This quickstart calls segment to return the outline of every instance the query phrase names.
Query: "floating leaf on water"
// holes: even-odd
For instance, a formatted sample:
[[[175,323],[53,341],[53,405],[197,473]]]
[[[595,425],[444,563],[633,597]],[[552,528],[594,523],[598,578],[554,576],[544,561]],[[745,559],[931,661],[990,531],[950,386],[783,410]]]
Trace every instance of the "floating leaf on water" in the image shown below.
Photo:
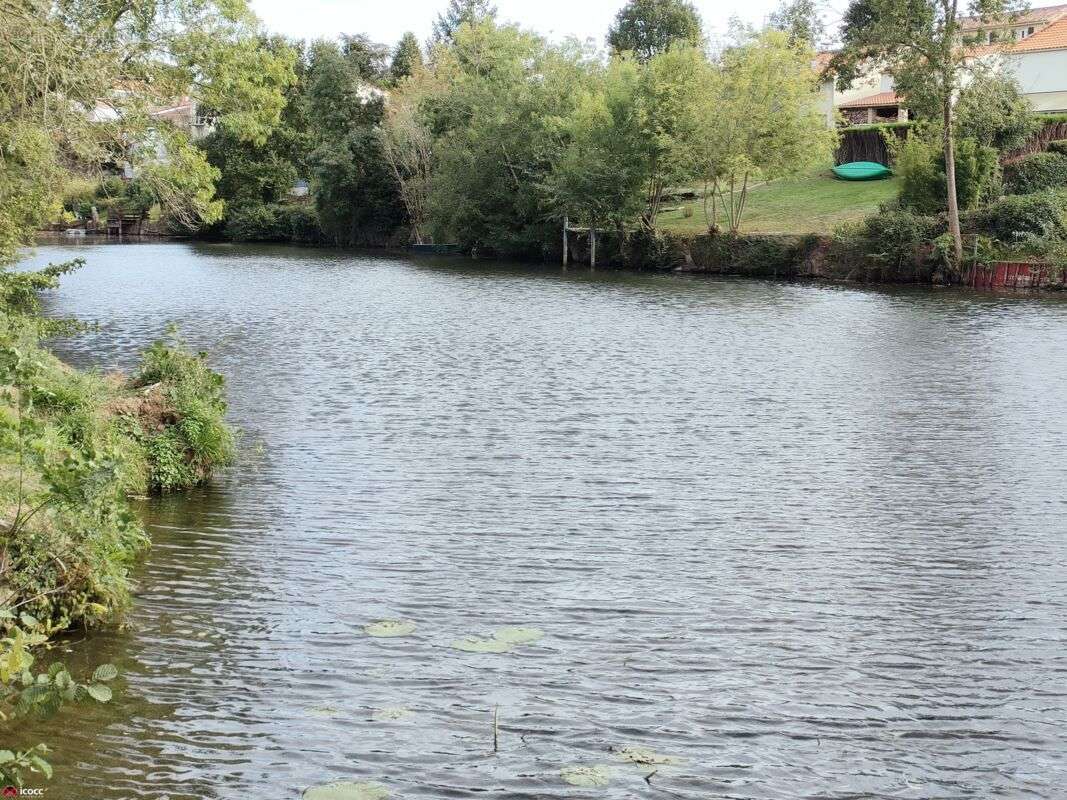
[[[314,716],[330,718],[338,715],[339,711],[335,708],[327,706],[322,706],[318,707],[309,708],[308,713]]]
[[[386,800],[389,796],[388,790],[382,785],[374,783],[336,782],[330,784],[309,788],[302,794],[303,800]]]
[[[101,703],[108,703],[112,698],[112,692],[110,688],[102,684],[89,684],[86,688],[90,697]]]
[[[476,653],[507,653],[512,649],[513,645],[509,642],[494,638],[484,638],[472,636],[468,636],[463,639],[456,640],[452,643],[452,647],[465,652]]]
[[[119,673],[117,667],[111,664],[104,664],[97,667],[92,676],[93,682],[108,682],[116,678]]]
[[[617,755],[622,759],[636,764],[648,766],[667,765],[684,763],[684,759],[676,757],[658,753],[650,749],[642,747],[628,746],[618,751]]]
[[[389,707],[376,710],[372,713],[372,718],[377,721],[395,721],[403,719],[409,716],[413,713],[410,709],[403,707]]]
[[[607,786],[611,782],[612,772],[610,766],[600,765],[591,766],[575,766],[564,768],[560,773],[563,780],[572,785],[585,788],[594,788]]]
[[[370,636],[378,638],[388,638],[408,636],[416,630],[417,626],[415,622],[406,620],[383,620],[378,622],[366,625],[363,630]]]
[[[538,641],[544,637],[544,632],[538,628],[526,627],[506,627],[497,630],[493,635],[496,640],[515,645],[529,644]]]

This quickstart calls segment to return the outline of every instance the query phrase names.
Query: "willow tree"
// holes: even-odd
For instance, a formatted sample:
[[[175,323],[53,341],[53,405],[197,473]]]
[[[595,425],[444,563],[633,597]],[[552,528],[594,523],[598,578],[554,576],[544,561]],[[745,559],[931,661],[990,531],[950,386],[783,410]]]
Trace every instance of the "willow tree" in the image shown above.
[[[2,239],[23,242],[54,210],[66,176],[75,171],[91,173],[108,163],[129,162],[147,170],[146,182],[153,184],[176,218],[192,224],[217,218],[222,208],[211,199],[216,172],[189,140],[150,112],[186,95],[217,111],[219,124],[244,140],[262,142],[277,123],[285,101],[281,91],[293,79],[293,53],[270,51],[260,46],[257,21],[242,0],[0,0],[0,147],[6,159],[0,170],[18,173],[19,181],[0,187]],[[26,216],[31,201],[36,211]]]
[[[957,0],[852,0],[845,16],[842,34],[844,47],[830,66],[839,74],[839,82],[846,86],[869,63],[880,63],[894,79],[897,92],[906,96],[909,107],[921,115],[940,121],[947,182],[947,207],[955,265],[961,264],[963,251],[957,190],[954,144],[955,103],[969,72],[978,64],[971,46],[978,42],[969,40],[962,16],[965,11],[982,20],[1005,22],[1022,7],[1020,0],[972,0],[968,4]]]
[[[695,147],[705,181],[705,210],[710,230],[716,227],[720,205],[730,232],[739,232],[753,183],[795,176],[830,162],[836,141],[836,132],[826,127],[824,115],[820,112],[818,78],[811,65],[814,56],[809,44],[782,31],[772,30],[726,49],[702,98],[703,133]],[[707,207],[709,196],[712,202],[710,214]]]

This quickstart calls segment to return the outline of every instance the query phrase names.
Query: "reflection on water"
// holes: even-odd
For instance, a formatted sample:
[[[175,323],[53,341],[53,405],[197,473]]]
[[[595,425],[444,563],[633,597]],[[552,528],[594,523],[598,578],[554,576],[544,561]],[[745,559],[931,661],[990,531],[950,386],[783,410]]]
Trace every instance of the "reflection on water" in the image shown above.
[[[398,797],[964,798],[1061,796],[1066,781],[1067,475],[1067,302],[926,290],[890,291],[553,270],[279,248],[156,244],[131,247],[42,248],[34,262],[85,254],[90,264],[50,297],[48,311],[101,321],[101,331],[60,347],[75,364],[122,368],[172,321],[229,376],[233,418],[244,430],[242,463],[202,492],[145,504],[155,546],[138,570],[138,600],[125,629],[95,633],[68,656],[77,666],[112,661],[124,670],[120,696],[112,706],[81,708],[26,733],[58,745],[49,798],[295,798],[308,785],[339,778],[381,781]],[[460,653],[449,642],[506,625],[536,626],[546,638],[506,655]],[[607,789],[574,789],[558,773],[575,764],[614,766]],[[626,765],[613,751],[628,745],[683,757],[681,766]],[[370,639],[362,626],[387,617],[418,622],[410,638]],[[413,712],[399,720],[375,719],[376,710],[400,706]],[[492,754],[492,712],[499,706],[500,753]]]

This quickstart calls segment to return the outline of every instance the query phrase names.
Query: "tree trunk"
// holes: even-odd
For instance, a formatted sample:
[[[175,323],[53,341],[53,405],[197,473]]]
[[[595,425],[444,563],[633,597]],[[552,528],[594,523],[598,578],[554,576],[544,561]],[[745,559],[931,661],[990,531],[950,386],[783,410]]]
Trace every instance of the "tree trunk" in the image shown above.
[[[567,267],[569,262],[569,216],[564,214],[563,223],[563,253],[562,258],[564,267]]]
[[[963,249],[956,180],[953,134],[953,113],[951,92],[945,96],[943,112],[944,120],[944,149],[946,172],[949,230],[953,240],[954,269],[958,271],[963,260]]]

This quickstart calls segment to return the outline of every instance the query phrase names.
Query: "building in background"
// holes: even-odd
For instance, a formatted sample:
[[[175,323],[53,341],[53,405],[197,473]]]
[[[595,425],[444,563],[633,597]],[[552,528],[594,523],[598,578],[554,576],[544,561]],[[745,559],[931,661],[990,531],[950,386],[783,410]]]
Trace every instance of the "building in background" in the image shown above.
[[[962,21],[967,39],[977,38],[979,43],[975,50],[975,58],[988,58],[1017,80],[1023,94],[1036,113],[1067,112],[1067,4],[1033,9],[1002,19],[984,20],[972,17]],[[830,79],[822,85],[822,109],[830,127],[842,120],[847,125],[906,121],[909,117],[905,99],[896,94],[891,76],[872,68],[843,92]],[[814,66],[821,72],[826,69],[834,53],[819,53]]]

